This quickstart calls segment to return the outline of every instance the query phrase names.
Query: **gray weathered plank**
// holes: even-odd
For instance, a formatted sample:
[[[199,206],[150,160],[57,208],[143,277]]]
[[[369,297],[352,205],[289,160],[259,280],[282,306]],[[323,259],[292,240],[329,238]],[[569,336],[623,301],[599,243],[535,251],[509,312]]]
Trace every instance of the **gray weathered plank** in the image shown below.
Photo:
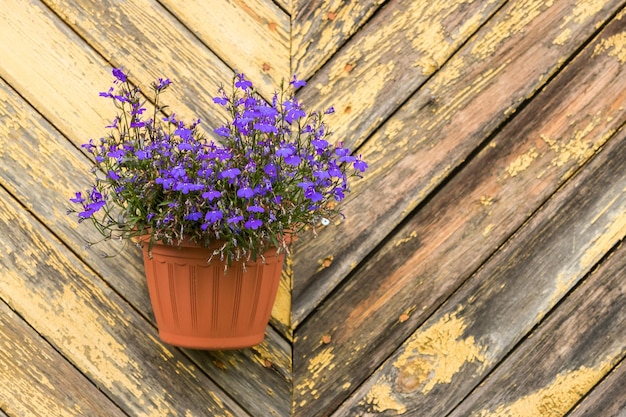
[[[351,36],[355,34],[386,0],[349,1],[329,0],[294,0],[291,31],[292,47],[291,54],[293,73],[298,75],[299,79],[309,79]],[[386,7],[394,7],[390,5]]]
[[[0,252],[6,255],[0,258],[0,296],[14,310],[125,412],[134,415],[157,416],[215,415],[246,416],[246,412],[178,350],[167,347],[158,341],[156,329],[88,268],[68,249],[4,190],[0,188]]]
[[[0,405],[12,416],[33,417],[37,416],[48,417],[56,416],[61,417],[83,416],[122,417],[126,415],[87,379],[46,342],[1,300],[0,301],[0,364]],[[7,416],[0,408],[0,416]]]
[[[471,416],[505,416],[516,417],[563,416],[613,368],[615,364],[626,356],[626,338],[617,336],[626,334],[626,280],[626,244],[622,246],[583,282],[547,319],[544,324],[527,339],[452,413],[450,417]]]
[[[318,230],[317,239],[302,238],[298,242],[294,259],[293,321],[295,327],[416,207],[503,122],[513,115],[522,102],[532,97],[566,61],[620,5],[621,1],[601,1],[586,9],[574,2],[555,2],[549,7],[543,1],[509,2],[406,103],[378,130],[359,151],[370,164],[367,181],[354,181],[353,191],[342,204],[346,219],[338,219],[334,226]],[[373,128],[376,124],[371,114],[358,120]],[[406,88],[387,86],[384,91],[392,95]],[[352,141],[355,135],[349,133],[339,135],[341,140]],[[346,129],[358,129],[354,122],[340,124]],[[347,91],[353,87],[333,85],[334,90]],[[363,106],[377,109],[386,102],[381,98],[380,103]],[[373,68],[369,76],[380,73]],[[373,91],[369,86],[362,91]]]
[[[336,416],[341,416],[372,412],[387,404],[396,404],[380,414],[391,415],[401,409],[409,415],[432,416],[446,415],[490,373],[516,345],[593,267],[626,233],[626,131],[622,131],[619,138],[613,140],[529,220],[497,253],[422,326],[396,350],[389,360],[344,404]],[[626,339],[609,336],[607,342],[626,344]],[[581,301],[569,295],[567,303]],[[606,330],[600,322],[594,332]],[[546,358],[547,367],[555,362]],[[381,392],[389,392],[388,397],[380,396]],[[591,325],[594,321],[590,320],[584,325]]]
[[[623,106],[626,87],[623,67],[618,58],[596,47],[621,34],[625,22],[617,20],[596,44],[589,47],[476,156],[471,162],[426,204],[361,268],[295,332],[294,363],[296,410],[303,416],[315,409],[331,409],[360,384],[422,321],[500,245],[560,186],[604,144],[626,119],[626,110]],[[325,338],[330,344],[322,343]]]
[[[145,285],[142,261],[139,250],[129,247],[111,260],[99,256],[100,249],[85,250],[82,246],[82,239],[87,237],[95,241],[99,237],[87,224],[78,225],[75,218],[65,214],[69,198],[75,190],[86,187],[90,164],[85,157],[5,84],[0,81],[0,178],[0,184],[17,198],[91,267],[96,271],[145,317],[152,321],[152,310]],[[282,415],[290,409],[289,395],[291,383],[291,346],[269,327],[264,343],[256,348],[237,351],[208,353],[195,351],[187,352],[197,364],[224,389],[232,393],[245,406],[260,413]],[[103,246],[109,251],[119,250],[115,245]]]
[[[623,417],[626,412],[626,384],[623,383],[626,381],[626,367],[623,360],[610,374],[594,388],[572,412],[568,417],[592,417],[596,416],[617,417]]]
[[[268,96],[280,86],[282,80],[290,78],[290,16],[269,0],[241,0],[237,1],[217,0],[187,0],[183,2],[172,0],[159,0],[163,4],[213,51],[218,56],[234,70],[245,73],[258,89]],[[171,47],[176,47],[177,39]]]

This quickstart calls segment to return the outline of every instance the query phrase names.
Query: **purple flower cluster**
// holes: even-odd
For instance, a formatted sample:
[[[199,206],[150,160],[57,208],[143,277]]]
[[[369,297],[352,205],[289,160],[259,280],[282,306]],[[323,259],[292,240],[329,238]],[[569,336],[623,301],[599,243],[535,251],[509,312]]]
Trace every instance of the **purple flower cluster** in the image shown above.
[[[228,122],[214,130],[220,142],[212,141],[199,131],[199,119],[189,124],[177,119],[175,114],[163,115],[164,107],[159,107],[159,96],[171,83],[169,79],[160,79],[153,84],[155,109],[149,117],[139,89],[132,86],[123,70],[114,68],[114,86],[99,95],[113,101],[121,113],[107,127],[111,133],[96,143],[92,140],[82,146],[94,158],[95,185],[86,192],[78,192],[70,201],[80,207],[76,211],[79,221],[90,219],[106,239],[115,236],[126,238],[141,234],[150,234],[152,241],[161,240],[172,244],[186,238],[206,246],[216,239],[224,240],[223,254],[229,261],[259,256],[270,245],[285,247],[285,232],[296,232],[306,226],[315,226],[323,218],[337,214],[336,202],[342,201],[349,189],[348,180],[366,170],[367,164],[340,144],[332,145],[323,117],[333,111],[307,113],[295,96],[282,88],[268,104],[253,88],[252,83],[241,74],[235,76],[229,93],[221,87],[213,102],[225,108],[230,115]],[[294,76],[290,83],[291,91],[306,84]]]

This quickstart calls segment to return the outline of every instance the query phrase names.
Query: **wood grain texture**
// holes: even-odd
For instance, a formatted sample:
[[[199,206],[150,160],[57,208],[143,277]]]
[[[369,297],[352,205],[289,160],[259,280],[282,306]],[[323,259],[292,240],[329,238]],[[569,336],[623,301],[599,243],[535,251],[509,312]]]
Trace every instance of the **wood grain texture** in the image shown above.
[[[623,360],[611,373],[592,390],[590,394],[585,397],[568,416],[571,417],[590,417],[595,416],[618,417],[622,417],[626,411],[626,384],[623,383],[626,379],[626,367]]]
[[[137,0],[6,0],[0,10],[0,338],[0,416],[106,414],[152,416],[317,417],[507,415],[624,415],[624,282],[625,196],[626,94],[626,0],[345,1],[327,0]],[[130,69],[132,82],[144,88],[157,77],[170,77],[176,84],[163,98],[185,119],[200,115],[208,132],[225,117],[211,101],[218,83],[228,83],[234,70],[244,71],[268,98],[278,81],[296,72],[310,83],[297,94],[308,110],[335,105],[336,113],[326,117],[336,136],[370,163],[370,169],[342,205],[347,218],[319,228],[316,242],[304,235],[286,265],[271,324],[262,345],[238,351],[210,352],[172,348],[159,342],[145,285],[140,253],[132,248],[108,261],[83,248],[83,235],[98,236],[64,214],[70,195],[87,184],[89,160],[78,145],[103,133],[115,110],[97,95],[112,83],[111,67]]]
[[[349,1],[335,0],[294,0],[292,19],[291,40],[292,38],[291,54],[293,73],[298,75],[299,79],[308,79],[330,59],[345,42],[361,28],[386,0]]]
[[[505,363],[492,373],[450,416],[500,416],[523,417],[563,416],[589,391],[626,355],[626,340],[607,337],[606,331],[610,329],[618,334],[626,333],[626,311],[623,307],[626,301],[626,244],[622,246],[608,259],[569,296],[547,320],[506,359]]]
[[[7,0],[0,9],[0,54],[2,61],[0,68],[0,77],[14,88],[52,123],[66,133],[77,145],[85,142],[110,122],[114,115],[114,107],[105,111],[102,100],[97,97],[98,92],[107,89],[113,79],[110,73],[110,66],[77,35],[40,2],[36,0]]]
[[[126,415],[88,380],[45,341],[0,299],[0,342],[2,346],[0,354],[0,405],[9,415],[17,417],[56,416],[60,417],[83,416],[122,417]],[[7,416],[0,410],[0,416]]]
[[[317,239],[300,239],[294,263],[293,322],[296,327],[371,251],[455,169],[462,163],[479,144],[512,115],[523,102],[533,96],[593,32],[595,26],[607,20],[620,4],[615,1],[605,1],[581,15],[575,2],[558,2],[544,8],[544,2],[509,2],[457,53],[373,135],[359,151],[370,164],[366,182],[355,181],[352,192],[342,203],[345,219],[337,220],[334,226],[319,230]],[[560,34],[567,29],[569,36],[563,40]],[[354,124],[342,124],[351,128]]]
[[[294,363],[296,405],[299,415],[311,415],[313,408],[331,409],[364,380],[433,310],[442,301],[476,270],[528,217],[541,204],[603,145],[626,119],[624,104],[623,67],[617,59],[606,54],[596,54],[596,46],[590,46],[576,61],[481,151],[464,169],[462,176],[455,177],[397,231],[390,240],[325,303],[295,332]],[[618,21],[603,33],[603,39],[609,39],[622,31],[624,22]],[[331,336],[332,344],[320,343],[325,334]],[[617,234],[621,227],[618,221],[611,230]],[[615,235],[604,231],[613,240]]]
[[[203,121],[204,130],[210,133],[224,122],[227,113],[212,101],[220,84],[230,82],[234,72],[154,0],[141,0],[129,2],[84,0],[44,0],[47,6],[60,16],[111,65],[124,68],[130,75],[130,79],[146,92],[152,91],[150,85],[160,77],[172,79],[173,83],[161,100],[171,106],[170,111],[188,121],[199,118]],[[106,91],[111,80],[99,86],[99,90],[90,90],[81,94],[81,98],[94,97],[93,91]],[[34,33],[29,35],[30,41],[39,43],[39,37]],[[93,16],[98,16],[98,24],[94,24]],[[61,43],[60,37],[51,38]],[[160,50],[164,53],[152,53]]]
[[[209,49],[226,62],[229,67],[239,72],[243,72],[268,99],[279,86],[282,80],[290,79],[290,16],[271,1],[263,0],[239,0],[235,1],[219,0],[192,0],[183,2],[172,0],[159,0],[167,8],[207,45]]]
[[[0,293],[3,300],[32,326],[125,412],[137,416],[189,415],[244,416],[249,415],[178,350],[169,348],[158,341],[156,329],[135,311],[46,229],[21,208],[2,188],[0,192],[0,250],[4,255],[0,260],[0,273],[4,277],[0,283]],[[163,375],[177,375],[176,379]]]
[[[446,415],[488,375],[532,328],[577,285],[610,248],[626,236],[626,146],[626,132],[621,132],[620,137],[614,139],[575,177],[554,196],[460,289],[405,342],[341,408],[335,416],[366,415],[376,410],[382,415],[392,415],[400,409],[408,415],[433,416]],[[545,364],[559,363],[546,358]]]
[[[427,79],[494,13],[502,2],[493,0],[486,2],[454,2],[419,0],[389,1],[346,45],[344,45],[324,67],[317,71],[298,95],[307,106],[324,109],[334,105],[336,112],[330,120],[336,141],[341,141],[353,148],[357,147]]]
[[[88,250],[83,247],[83,239],[98,240],[97,234],[85,225],[78,225],[75,218],[65,215],[69,197],[82,186],[87,187],[86,180],[90,165],[89,161],[62,136],[7,86],[0,83],[0,171],[0,184],[8,190],[44,223],[92,268],[153,324],[152,310],[146,287],[140,250],[128,247],[112,259],[105,259],[100,256],[101,249],[113,254],[121,249],[117,244],[99,246]],[[253,410],[270,415],[284,415],[290,408],[289,394],[291,383],[291,347],[272,329],[268,327],[268,333],[263,344],[253,349],[220,353],[189,353],[199,367],[229,392],[241,393],[241,403],[246,404]]]

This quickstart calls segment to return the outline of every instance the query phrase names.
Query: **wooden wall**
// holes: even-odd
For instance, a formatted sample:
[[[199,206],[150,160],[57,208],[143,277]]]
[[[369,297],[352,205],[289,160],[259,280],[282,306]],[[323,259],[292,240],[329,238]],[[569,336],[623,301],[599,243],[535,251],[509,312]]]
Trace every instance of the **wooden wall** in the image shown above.
[[[0,391],[0,416],[310,416],[618,416],[626,410],[623,358],[626,354],[626,131],[626,17],[624,0],[307,0],[3,0],[0,9]],[[335,137],[361,154],[371,167],[342,205],[346,217],[300,239],[285,266],[279,297],[263,345],[239,351],[207,352],[173,348],[158,341],[138,251],[131,249],[110,260],[84,247],[84,237],[96,237],[65,214],[72,192],[87,185],[89,161],[79,145],[101,135],[112,114],[97,94],[110,86],[112,67],[125,67],[133,83],[145,89],[159,76],[175,81],[165,99],[186,120],[200,116],[207,132],[220,125],[226,116],[211,101],[219,84],[228,82],[235,71],[243,71],[266,97],[294,73],[309,82],[298,95],[308,109],[336,107],[330,121]]]

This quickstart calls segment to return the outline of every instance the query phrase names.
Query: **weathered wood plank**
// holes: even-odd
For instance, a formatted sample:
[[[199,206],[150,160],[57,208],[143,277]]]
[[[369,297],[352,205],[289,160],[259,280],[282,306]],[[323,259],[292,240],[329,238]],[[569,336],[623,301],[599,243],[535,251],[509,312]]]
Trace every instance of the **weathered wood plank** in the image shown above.
[[[8,304],[123,410],[131,415],[154,416],[172,415],[176,416],[203,415],[244,416],[249,415],[202,372],[197,369],[179,350],[169,348],[157,341],[156,329],[90,270],[70,251],[2,189],[0,190],[0,250],[4,255],[0,260],[0,296]]]
[[[0,299],[0,342],[2,346],[0,353],[0,405],[13,416],[33,417],[38,416],[57,416],[62,417],[83,416],[122,417],[126,415],[45,341]],[[0,416],[7,417],[1,409]]]
[[[293,73],[302,79],[308,79],[353,35],[357,32],[386,0],[349,1],[329,0],[294,0],[291,37],[292,41],[292,48],[291,52]]]
[[[277,5],[286,13],[291,16],[292,12],[292,0],[273,0],[273,2]]]
[[[341,203],[346,219],[338,219],[334,226],[319,230],[317,239],[299,239],[294,260],[293,321],[296,327],[319,303],[342,280],[410,213],[502,123],[513,114],[521,103],[534,96],[554,72],[560,69],[565,61],[623,2],[612,1],[596,1],[593,7],[585,9],[582,2],[564,2],[546,3],[542,1],[509,2],[471,40],[374,134],[359,151],[370,164],[367,181],[355,182],[352,193]],[[385,89],[389,92],[403,90],[404,86]],[[357,129],[352,122],[344,126]],[[339,135],[344,140],[351,135]],[[372,127],[372,119],[366,119]]]
[[[567,416],[572,417],[591,417],[595,416],[618,417],[622,417],[626,409],[626,384],[623,383],[626,381],[626,367],[623,360],[598,386],[594,387],[590,394]]]
[[[626,340],[623,336],[626,332],[626,290],[626,246],[621,244],[621,248],[571,294],[546,321],[542,326],[527,339],[452,413],[450,417],[469,416],[499,416],[524,417],[563,416],[612,369],[614,365],[626,356]]]
[[[539,206],[603,145],[626,120],[624,67],[617,56],[611,56],[597,46],[621,36],[625,22],[618,19],[604,31],[601,39],[587,49],[507,126],[456,176],[405,223],[399,231],[324,304],[297,330],[294,349],[295,401],[297,415],[309,415],[315,409],[333,409],[412,333],[425,318],[487,259],[528,217]],[[623,136],[617,140],[623,145]],[[369,188],[378,188],[374,182]]]
[[[423,0],[396,0],[388,3],[322,68],[310,79],[309,84],[297,93],[305,104],[319,108],[335,107],[336,111],[331,121],[336,140],[356,148],[423,83],[457,51],[502,4],[504,0],[492,0],[485,2],[454,2]]]
[[[380,411],[384,415],[392,415],[400,409],[409,415],[432,416],[446,415],[488,375],[515,346],[590,270],[626,233],[626,131],[622,131],[619,138],[612,140],[575,178],[571,180],[493,257],[424,324],[391,357],[342,407],[335,416],[352,415]],[[605,342],[626,344],[626,339],[611,331]]]
[[[10,84],[51,122],[67,133],[76,144],[84,143],[113,119],[115,108],[103,110],[102,105],[103,100],[98,98],[98,92],[107,89],[113,80],[108,64],[78,36],[58,19],[42,4],[36,0],[7,0],[0,9],[0,77]]]
[[[78,226],[75,219],[66,215],[67,200],[77,188],[85,186],[90,164],[84,156],[5,84],[0,81],[0,184],[18,199],[90,266],[96,271],[146,318],[153,322],[152,311],[146,287],[140,251],[130,247],[112,259],[105,259],[98,255],[100,249],[85,250],[81,242],[86,236],[95,241],[98,237],[87,225]],[[291,346],[269,327],[264,343],[256,348],[237,351],[208,353],[196,351],[186,352],[198,366],[249,409],[268,415],[282,415],[290,409],[291,365]],[[104,248],[111,253],[119,249],[114,244]]]
[[[90,0],[42,0],[67,23],[101,55],[114,66],[124,67],[130,74],[131,80],[147,92],[152,91],[149,84],[160,77],[172,79],[173,84],[162,98],[164,103],[169,104],[173,112],[187,120],[199,118],[205,123],[205,131],[210,132],[225,120],[226,112],[211,101],[221,83],[230,83],[233,71],[229,68],[191,33],[154,0],[140,0],[129,2]],[[90,90],[80,95],[80,99],[95,97],[94,92],[106,90],[108,83],[99,86],[99,90]],[[25,36],[30,43],[40,43],[40,35],[36,31]],[[23,8],[25,13],[36,12],[34,4]],[[52,37],[51,41],[60,43],[68,41]],[[80,42],[77,46],[85,48],[84,42]],[[36,49],[29,54],[19,55],[30,55],[36,53]],[[93,20],[97,15],[97,25]]]
[[[244,73],[260,91],[269,94],[278,88],[282,80],[290,78],[290,16],[269,0],[239,0],[234,2],[225,0],[188,0],[184,2],[172,0],[159,0],[163,4],[205,43],[210,49],[233,69]]]

